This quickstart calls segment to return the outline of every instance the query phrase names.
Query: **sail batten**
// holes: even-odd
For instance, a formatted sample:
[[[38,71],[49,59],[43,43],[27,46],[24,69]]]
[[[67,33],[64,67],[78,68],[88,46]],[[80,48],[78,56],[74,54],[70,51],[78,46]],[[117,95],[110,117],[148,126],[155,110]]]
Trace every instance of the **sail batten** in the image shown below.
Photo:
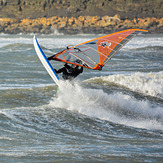
[[[146,30],[136,29],[130,29],[119,32],[118,32],[104,36],[76,45],[66,49],[54,55],[53,59],[59,61],[65,62],[68,63],[73,64],[87,68],[94,69],[98,69],[100,70],[116,53],[129,41],[138,34],[142,32],[147,32]]]

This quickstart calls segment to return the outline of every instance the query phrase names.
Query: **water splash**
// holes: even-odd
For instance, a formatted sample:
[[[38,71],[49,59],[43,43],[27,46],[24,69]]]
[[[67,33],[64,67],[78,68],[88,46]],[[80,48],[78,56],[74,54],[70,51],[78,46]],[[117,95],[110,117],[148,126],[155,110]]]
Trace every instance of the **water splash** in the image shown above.
[[[110,94],[106,93],[101,89],[92,89],[84,88],[81,86],[76,82],[72,83],[66,82],[62,82],[61,85],[60,90],[57,96],[52,98],[50,102],[49,106],[54,107],[56,107],[81,113],[82,114],[92,117],[98,118],[104,120],[111,121],[111,122],[139,128],[154,129],[160,129],[160,131],[163,127],[162,120],[163,122],[163,117],[162,108],[153,106],[149,101],[139,100],[138,100],[131,96],[120,93],[116,93]]]

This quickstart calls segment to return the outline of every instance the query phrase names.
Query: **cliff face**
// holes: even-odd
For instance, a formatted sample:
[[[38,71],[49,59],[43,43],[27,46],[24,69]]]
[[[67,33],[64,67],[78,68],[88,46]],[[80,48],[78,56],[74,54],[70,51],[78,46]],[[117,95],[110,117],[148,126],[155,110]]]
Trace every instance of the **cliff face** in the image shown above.
[[[121,30],[131,28],[137,28],[146,29],[151,32],[158,33],[163,33],[163,0],[0,0],[0,32],[13,34],[20,33],[53,33],[57,31],[67,34],[88,33],[107,33]]]
[[[69,17],[90,16],[104,16],[106,15],[113,16],[116,14],[120,15],[121,19],[130,19],[137,18],[154,17],[159,18],[163,17],[163,1],[161,0],[0,0],[0,17],[3,18],[15,18],[19,19],[26,18],[36,18],[40,17],[65,16]]]

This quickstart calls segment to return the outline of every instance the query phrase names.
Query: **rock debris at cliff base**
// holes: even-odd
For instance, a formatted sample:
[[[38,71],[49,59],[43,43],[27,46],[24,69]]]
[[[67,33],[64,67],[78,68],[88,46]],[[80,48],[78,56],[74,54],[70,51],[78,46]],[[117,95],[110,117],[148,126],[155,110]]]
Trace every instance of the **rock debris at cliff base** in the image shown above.
[[[90,33],[97,33],[95,34],[103,33],[107,33],[121,30],[125,29],[134,28],[145,29],[152,33],[162,33],[163,31],[163,18],[158,19],[158,18],[151,17],[153,18],[139,18],[131,20],[127,19],[123,20],[120,19],[118,15],[113,16],[115,17],[103,16],[104,17],[96,16],[80,16],[76,18],[74,17],[68,18],[70,17],[61,17],[55,16],[50,18],[26,19],[20,19],[22,20],[11,18],[0,18],[0,33],[7,33],[11,34],[24,33],[37,33],[48,34],[55,33],[56,31],[61,33],[68,34]]]

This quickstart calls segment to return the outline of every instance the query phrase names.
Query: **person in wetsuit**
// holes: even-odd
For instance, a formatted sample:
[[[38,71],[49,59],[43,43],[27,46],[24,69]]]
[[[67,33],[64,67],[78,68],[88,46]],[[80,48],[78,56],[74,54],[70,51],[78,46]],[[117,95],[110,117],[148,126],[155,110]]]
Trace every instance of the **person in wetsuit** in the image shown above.
[[[74,64],[72,68],[71,66],[67,65],[67,63],[66,63],[63,68],[62,68],[58,70],[54,69],[57,74],[60,73],[62,73],[62,76],[64,80],[71,80],[78,76],[79,74],[83,72],[83,67],[79,68],[79,66],[75,65]]]

